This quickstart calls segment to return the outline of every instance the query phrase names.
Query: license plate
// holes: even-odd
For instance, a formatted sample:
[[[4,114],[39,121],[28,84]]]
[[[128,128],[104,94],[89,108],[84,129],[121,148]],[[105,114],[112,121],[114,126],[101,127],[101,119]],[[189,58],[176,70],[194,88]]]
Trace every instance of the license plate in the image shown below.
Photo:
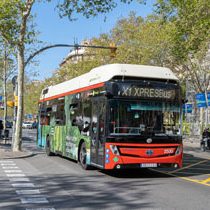
[[[139,165],[141,166],[139,167],[144,168],[152,168],[157,167],[157,163],[143,163]]]

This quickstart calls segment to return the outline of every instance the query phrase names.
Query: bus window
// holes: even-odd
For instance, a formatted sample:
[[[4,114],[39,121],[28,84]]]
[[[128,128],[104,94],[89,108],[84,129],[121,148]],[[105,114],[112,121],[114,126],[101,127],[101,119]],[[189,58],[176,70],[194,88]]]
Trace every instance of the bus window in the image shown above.
[[[50,116],[52,109],[51,107],[47,107],[41,114],[40,121],[40,125],[49,125],[50,123]]]
[[[52,126],[59,125],[65,125],[65,119],[64,102],[64,98],[62,98],[58,100],[53,100],[52,103],[50,118],[50,125],[54,125]]]
[[[59,104],[57,108],[56,117],[56,125],[65,125],[65,119],[64,108],[64,104]]]
[[[110,101],[109,132],[112,134],[126,134],[128,133],[132,135],[141,135],[145,133],[155,135],[165,134],[178,135],[179,125],[179,111],[176,104],[164,102],[144,101],[120,101],[114,100]]]
[[[40,125],[49,125],[49,116],[46,116],[42,115],[40,121]]]
[[[99,110],[99,134],[100,138],[102,136],[104,136],[105,132],[105,115],[106,111],[105,113],[106,108],[105,103],[102,103],[100,104],[101,106]]]
[[[91,111],[92,111],[91,108],[91,104],[90,100],[84,100],[83,103],[83,108],[82,106],[83,110],[83,120],[84,124],[83,128],[83,132],[86,133],[88,132],[90,127]]]
[[[70,116],[71,124],[72,126],[76,126],[78,127],[80,131],[82,131],[83,125],[83,121],[82,117],[79,103],[72,103],[74,104],[70,104]]]

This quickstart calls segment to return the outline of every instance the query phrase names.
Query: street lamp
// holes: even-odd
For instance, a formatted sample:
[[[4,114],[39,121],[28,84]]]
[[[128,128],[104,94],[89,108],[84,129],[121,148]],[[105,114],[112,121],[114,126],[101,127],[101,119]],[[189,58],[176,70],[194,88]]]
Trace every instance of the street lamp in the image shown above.
[[[13,90],[14,96],[14,100],[13,115],[13,127],[12,142],[12,148],[13,146],[13,145],[15,137],[16,122],[17,114],[17,103],[18,93],[17,80],[17,76],[15,76],[12,78]]]

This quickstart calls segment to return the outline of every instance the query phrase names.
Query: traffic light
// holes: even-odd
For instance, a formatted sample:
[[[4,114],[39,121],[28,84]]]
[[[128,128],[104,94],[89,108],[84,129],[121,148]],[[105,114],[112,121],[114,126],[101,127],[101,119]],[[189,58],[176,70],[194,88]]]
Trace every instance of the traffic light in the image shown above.
[[[7,106],[12,107],[14,107],[14,101],[7,101]]]
[[[14,102],[14,106],[18,106],[18,96],[15,95],[14,98],[15,99]]]
[[[116,52],[117,48],[115,44],[116,43],[111,43],[110,46],[110,56],[111,58],[115,58],[116,56]]]

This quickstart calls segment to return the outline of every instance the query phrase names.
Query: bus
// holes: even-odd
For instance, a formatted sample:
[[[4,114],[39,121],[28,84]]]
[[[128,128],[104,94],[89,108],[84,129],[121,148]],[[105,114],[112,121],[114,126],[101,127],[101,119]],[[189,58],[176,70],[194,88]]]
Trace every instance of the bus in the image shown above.
[[[39,106],[38,145],[45,148],[47,155],[57,154],[77,161],[85,170],[92,166],[101,169],[149,168],[158,167],[182,167],[183,150],[181,126],[182,124],[182,110],[181,89],[178,79],[169,68],[162,67],[127,64],[107,64],[93,69],[89,72],[65,82],[43,89],[40,97]]]

